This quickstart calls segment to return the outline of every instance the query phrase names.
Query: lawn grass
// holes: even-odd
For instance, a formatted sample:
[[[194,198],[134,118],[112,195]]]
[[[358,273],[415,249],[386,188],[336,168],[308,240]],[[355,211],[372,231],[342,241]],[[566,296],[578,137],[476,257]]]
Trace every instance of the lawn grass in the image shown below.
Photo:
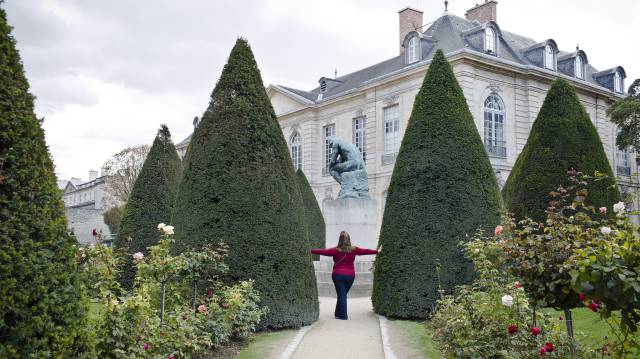
[[[275,358],[296,334],[298,330],[280,330],[282,331],[265,332],[257,334],[251,339],[249,344],[240,352],[236,359],[258,359]]]
[[[578,342],[585,346],[596,349],[602,347],[607,341],[611,341],[614,338],[611,332],[611,329],[605,321],[601,320],[599,314],[593,312],[587,308],[577,308],[572,310],[574,336]],[[559,320],[560,316],[564,316],[564,312],[552,309],[542,309],[545,313],[550,314],[552,318],[557,319],[556,328],[566,334],[566,322]]]
[[[412,348],[411,352],[425,358],[434,359],[441,358],[441,353],[432,337],[433,332],[430,323],[421,321],[399,320],[389,320],[389,323],[395,333],[394,337],[400,337],[402,342],[396,342],[392,339],[392,349],[395,351],[402,348],[397,347],[400,346],[407,348]]]

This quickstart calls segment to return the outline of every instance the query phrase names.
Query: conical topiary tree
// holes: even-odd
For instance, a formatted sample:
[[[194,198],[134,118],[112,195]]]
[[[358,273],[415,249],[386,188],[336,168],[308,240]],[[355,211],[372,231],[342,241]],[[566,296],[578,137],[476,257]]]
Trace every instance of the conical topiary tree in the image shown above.
[[[432,60],[421,88],[415,99],[414,105],[396,161],[388,192],[379,242],[383,249],[376,259],[372,299],[375,311],[383,315],[402,318],[425,318],[440,297],[438,290],[452,291],[455,287],[472,279],[472,267],[464,257],[458,242],[482,228],[491,228],[499,222],[502,202],[496,179],[464,96],[442,51],[438,50]]]
[[[298,327],[315,321],[319,313],[317,291],[305,225],[302,197],[298,187],[286,143],[267,95],[253,54],[246,40],[238,38],[211,97],[211,102],[194,133],[185,158],[183,177],[179,188],[173,219],[176,232],[174,252],[200,248],[203,244],[224,241],[230,245],[227,260],[230,269],[228,281],[253,279],[261,295],[261,304],[270,308],[260,324],[262,328]]]
[[[172,211],[183,165],[171,140],[170,132],[166,125],[162,125],[157,134],[148,155],[134,184],[123,214],[116,242],[116,247],[126,252],[124,267],[119,279],[124,288],[131,288],[135,274],[135,267],[130,255],[136,252],[143,252],[146,256],[148,247],[157,244],[160,235],[156,226],[160,223],[170,223]]]
[[[307,226],[307,230],[309,242],[311,248],[324,248],[326,239],[326,227],[322,212],[318,204],[317,200],[305,175],[301,169],[298,169],[296,173],[297,182],[301,192],[304,207],[305,219]],[[319,260],[319,255],[312,255],[313,260]]]
[[[503,189],[503,194],[506,208],[518,220],[528,217],[542,222],[546,216],[545,211],[551,199],[549,192],[556,190],[560,185],[569,185],[567,171],[572,167],[586,175],[594,175],[595,170],[606,173],[610,178],[590,184],[587,198],[588,204],[598,206],[611,206],[620,199],[611,168],[606,156],[598,133],[572,87],[566,80],[557,79],[551,87],[533,125],[526,144],[516,161]]]
[[[0,8],[0,358],[80,357],[89,349],[86,326],[86,308],[76,268],[75,255],[76,240],[67,233],[66,220],[60,192],[57,187],[53,164],[47,148],[41,122],[34,114],[33,97],[29,92],[29,86],[4,9]]]

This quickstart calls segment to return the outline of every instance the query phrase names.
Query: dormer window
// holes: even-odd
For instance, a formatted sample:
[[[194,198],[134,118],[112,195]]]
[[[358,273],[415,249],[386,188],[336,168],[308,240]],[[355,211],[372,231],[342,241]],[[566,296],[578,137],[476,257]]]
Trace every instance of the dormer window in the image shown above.
[[[496,41],[495,32],[491,27],[487,27],[485,30],[485,51],[492,54],[496,54]]]
[[[555,53],[553,48],[551,45],[547,44],[545,47],[545,68],[552,70],[555,70]]]
[[[614,91],[618,93],[623,93],[623,82],[622,77],[619,71],[616,71],[614,75]]]
[[[417,36],[412,36],[407,45],[407,55],[406,53],[407,59],[406,57],[407,64],[410,64],[419,61],[420,57],[420,55],[419,40]]]
[[[584,79],[584,64],[581,56],[577,55],[575,59],[575,77],[580,79]]]

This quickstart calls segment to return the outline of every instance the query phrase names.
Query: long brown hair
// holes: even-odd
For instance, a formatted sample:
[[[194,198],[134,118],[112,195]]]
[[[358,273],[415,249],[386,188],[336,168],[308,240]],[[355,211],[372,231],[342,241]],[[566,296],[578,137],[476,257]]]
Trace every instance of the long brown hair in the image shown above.
[[[338,244],[336,248],[341,252],[351,252],[353,248],[351,244],[350,237],[348,233],[349,232],[343,231],[340,234]]]

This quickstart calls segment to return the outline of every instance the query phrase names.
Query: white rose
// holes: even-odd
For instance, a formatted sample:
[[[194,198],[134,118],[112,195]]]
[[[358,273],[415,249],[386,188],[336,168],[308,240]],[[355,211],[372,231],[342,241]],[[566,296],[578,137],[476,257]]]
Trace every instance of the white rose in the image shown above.
[[[163,229],[166,225],[163,223],[159,223],[157,227],[159,231],[160,230]]]
[[[615,213],[619,213],[625,210],[625,204],[621,201],[613,205],[613,210]]]
[[[513,304],[513,297],[509,295],[504,295],[502,298],[502,304],[506,306],[511,307]]]
[[[604,235],[609,235],[611,232],[612,231],[610,227],[607,227],[605,226],[601,228],[601,233]]]
[[[174,227],[172,226],[165,226],[164,225],[163,230],[166,235],[173,235],[174,233]]]

